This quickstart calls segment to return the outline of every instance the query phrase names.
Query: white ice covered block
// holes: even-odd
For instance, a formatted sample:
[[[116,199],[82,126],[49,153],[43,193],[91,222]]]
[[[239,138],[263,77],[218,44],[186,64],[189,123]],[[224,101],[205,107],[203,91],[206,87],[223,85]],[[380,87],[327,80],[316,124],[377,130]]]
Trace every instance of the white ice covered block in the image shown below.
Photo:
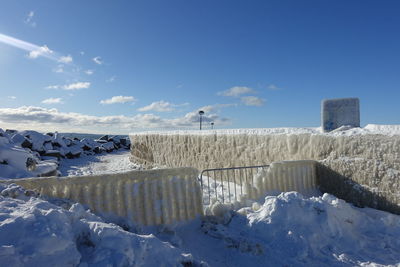
[[[360,127],[360,121],[359,98],[342,98],[340,99],[327,99],[322,101],[322,108],[321,112],[322,120],[322,127],[325,132],[329,132],[342,126]]]
[[[281,192],[296,191],[304,195],[308,196],[317,190],[316,161],[312,160],[299,160],[295,161],[287,161],[273,162],[268,169],[264,170],[262,174],[258,175],[256,183],[258,195],[252,196],[254,198],[258,198],[269,192]]]
[[[134,171],[116,174],[108,174],[92,176],[60,177],[33,178],[13,180],[4,180],[3,182],[15,183],[22,186],[26,189],[35,190],[46,196],[70,199],[87,205],[91,210],[100,215],[105,214],[113,214],[143,225],[152,225],[169,224],[175,222],[188,220],[203,214],[201,189],[198,180],[198,170],[191,168],[176,168],[174,169],[162,169],[156,170]]]

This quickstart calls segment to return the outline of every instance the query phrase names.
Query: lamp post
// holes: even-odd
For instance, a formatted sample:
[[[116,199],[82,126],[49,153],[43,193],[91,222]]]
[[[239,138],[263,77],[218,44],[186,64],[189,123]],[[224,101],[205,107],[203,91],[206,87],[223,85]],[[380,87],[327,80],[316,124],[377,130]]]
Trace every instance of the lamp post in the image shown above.
[[[198,112],[200,117],[199,123],[200,121],[200,130],[202,130],[202,115],[204,115],[204,111],[201,110]]]
[[[214,127],[214,122],[209,123],[211,124],[211,129],[215,128]]]

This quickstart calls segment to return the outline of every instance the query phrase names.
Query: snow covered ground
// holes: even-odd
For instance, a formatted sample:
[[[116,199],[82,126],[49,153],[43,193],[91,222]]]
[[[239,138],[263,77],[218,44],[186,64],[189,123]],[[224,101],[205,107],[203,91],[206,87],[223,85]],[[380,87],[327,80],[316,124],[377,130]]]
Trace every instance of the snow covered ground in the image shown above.
[[[85,210],[82,205],[58,201],[63,207],[58,206],[42,199],[27,195],[32,194],[16,186],[0,186],[0,260],[1,266],[142,266],[155,266],[163,262],[167,266],[176,266],[194,263],[189,255],[183,253],[180,249],[162,241],[150,234],[139,234],[126,231],[114,224],[106,223],[100,218]]]
[[[305,197],[295,192],[289,192],[268,196],[257,202],[249,202],[247,206],[235,211],[216,203],[206,213],[215,215],[177,224],[157,227],[143,227],[139,225],[127,224],[119,226],[108,222],[92,213],[80,204],[60,199],[49,199],[38,197],[33,191],[27,191],[16,185],[0,185],[0,266],[202,266],[400,266],[400,216],[368,208],[357,208],[329,194],[322,194],[311,197]],[[106,154],[87,155],[74,159],[61,159],[59,169],[62,175],[87,175],[128,171],[140,167],[129,162],[129,151]],[[211,181],[211,194],[222,195],[222,185]],[[385,131],[376,127],[370,131]]]
[[[357,208],[329,194],[317,197],[306,198],[295,192],[283,193],[277,196],[266,197],[263,203],[242,209],[237,212],[218,206],[213,207],[220,217],[209,217],[169,226],[144,228],[139,226],[125,226],[125,230],[119,226],[104,221],[87,210],[81,205],[55,199],[47,200],[36,197],[33,193],[16,186],[0,186],[0,261],[3,266],[187,266],[400,266],[400,216],[367,208],[363,209]]]
[[[62,176],[72,176],[91,175],[109,173],[119,173],[133,170],[140,169],[139,165],[133,163],[129,160],[130,152],[125,150],[126,151],[119,151],[108,153],[110,154],[90,155],[84,156],[80,158],[70,159],[63,159],[60,163],[59,170]]]

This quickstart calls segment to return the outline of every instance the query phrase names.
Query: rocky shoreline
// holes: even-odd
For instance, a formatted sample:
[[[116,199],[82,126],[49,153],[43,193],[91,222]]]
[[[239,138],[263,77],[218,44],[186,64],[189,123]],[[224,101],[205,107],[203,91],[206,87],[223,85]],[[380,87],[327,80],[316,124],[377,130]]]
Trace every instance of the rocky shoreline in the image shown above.
[[[58,170],[59,162],[64,159],[69,159],[78,158],[82,156],[113,152],[121,149],[130,150],[130,141],[128,137],[114,136],[105,135],[97,139],[82,138],[84,139],[66,137],[56,132],[50,132],[45,134],[29,130],[24,131],[10,130],[4,130],[0,128],[0,179],[6,179],[30,177],[56,176],[61,174]]]

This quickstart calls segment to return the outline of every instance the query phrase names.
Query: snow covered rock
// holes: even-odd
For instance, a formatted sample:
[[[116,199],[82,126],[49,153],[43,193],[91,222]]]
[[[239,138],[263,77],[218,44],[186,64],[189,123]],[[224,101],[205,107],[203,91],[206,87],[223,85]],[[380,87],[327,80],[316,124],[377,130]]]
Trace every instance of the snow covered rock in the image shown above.
[[[47,135],[45,135],[35,131],[22,131],[20,134],[24,136],[29,139],[32,143],[32,150],[42,153],[46,150],[44,146],[45,144],[51,142],[51,137]]]
[[[112,152],[115,148],[115,146],[113,142],[110,141],[101,145],[107,152]]]
[[[72,159],[81,157],[81,155],[91,155],[95,153],[111,152],[120,147],[117,143],[120,142],[120,137],[115,135],[116,144],[113,141],[101,140],[102,144],[90,139],[84,139],[80,140],[77,138],[67,138],[57,132],[44,134],[34,131],[23,131],[19,132],[15,130],[5,130],[0,129],[0,178],[19,178],[39,176],[49,176],[58,175],[57,169],[58,165],[58,161],[62,158]]]

